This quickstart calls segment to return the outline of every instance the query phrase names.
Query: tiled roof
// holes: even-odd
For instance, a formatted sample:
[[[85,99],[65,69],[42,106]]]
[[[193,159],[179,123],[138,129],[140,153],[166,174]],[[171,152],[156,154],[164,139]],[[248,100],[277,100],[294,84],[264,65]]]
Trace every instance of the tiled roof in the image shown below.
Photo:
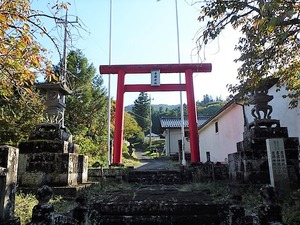
[[[161,127],[164,128],[180,128],[181,126],[181,118],[177,117],[162,117],[160,120]],[[198,127],[204,123],[210,117],[199,117],[198,120]],[[186,117],[184,120],[184,127],[188,127],[188,120]]]

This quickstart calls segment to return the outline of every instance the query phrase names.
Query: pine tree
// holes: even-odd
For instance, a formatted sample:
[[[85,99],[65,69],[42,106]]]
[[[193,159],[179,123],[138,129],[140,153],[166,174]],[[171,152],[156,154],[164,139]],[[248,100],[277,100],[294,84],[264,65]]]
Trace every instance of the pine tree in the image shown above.
[[[73,94],[67,97],[66,102],[65,124],[70,130],[74,137],[74,142],[80,144],[81,152],[90,156],[97,157],[104,157],[106,153],[107,128],[107,102],[106,91],[103,87],[103,81],[101,76],[96,74],[96,70],[93,64],[89,64],[87,59],[80,50],[72,51],[68,54],[68,62],[67,66],[68,72],[72,74],[73,78],[71,81]]]
[[[150,98],[149,98],[147,93],[143,92],[141,92],[138,97],[134,102],[134,107],[133,105],[132,112],[133,116],[137,122],[140,127],[141,127],[143,132],[145,133],[149,130],[150,126]]]

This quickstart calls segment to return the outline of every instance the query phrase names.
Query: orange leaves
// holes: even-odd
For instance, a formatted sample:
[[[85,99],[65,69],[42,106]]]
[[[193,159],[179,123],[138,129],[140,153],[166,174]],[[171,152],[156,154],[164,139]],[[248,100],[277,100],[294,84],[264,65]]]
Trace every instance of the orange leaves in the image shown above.
[[[58,2],[57,0],[55,5],[51,7],[51,9],[60,10],[58,9],[63,9],[67,10],[68,8],[71,4],[72,3],[68,2],[64,3],[65,2],[59,3],[59,0]]]
[[[58,81],[58,77],[54,74],[52,68],[51,70],[47,69],[46,72],[45,77],[48,82],[57,82]]]
[[[29,16],[31,12],[30,4],[30,0],[16,0],[14,1],[1,1],[0,6],[0,74],[0,95],[3,97],[8,97],[14,94],[16,89],[21,90],[25,90],[27,93],[32,87],[36,77],[36,73],[44,73],[48,64],[47,59],[44,55],[46,49],[42,49],[39,43],[34,40],[35,38],[32,33],[32,24],[29,20]]]
[[[6,18],[5,15],[1,14],[0,15],[0,23],[5,23],[6,22]]]

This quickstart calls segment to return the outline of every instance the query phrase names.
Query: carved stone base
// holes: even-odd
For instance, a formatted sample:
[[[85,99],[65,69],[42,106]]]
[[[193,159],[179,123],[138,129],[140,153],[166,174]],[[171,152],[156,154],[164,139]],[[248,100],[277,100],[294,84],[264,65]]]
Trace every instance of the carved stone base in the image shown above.
[[[39,153],[47,152],[50,153],[78,153],[80,147],[76,144],[61,140],[40,140],[38,141],[30,141],[22,142],[19,144],[20,154]]]
[[[57,186],[64,186],[75,185],[87,182],[88,157],[83,155],[71,153],[55,153],[43,152],[45,153],[40,153],[20,154],[19,164],[18,179],[20,186],[29,187],[38,187],[42,185]]]

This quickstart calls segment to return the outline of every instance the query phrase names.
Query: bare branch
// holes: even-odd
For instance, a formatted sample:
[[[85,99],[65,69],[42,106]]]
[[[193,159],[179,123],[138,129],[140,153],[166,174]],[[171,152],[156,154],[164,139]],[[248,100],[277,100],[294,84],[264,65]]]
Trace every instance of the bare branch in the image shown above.
[[[36,27],[40,29],[51,41],[54,45],[56,49],[59,54],[60,61],[62,59],[61,54],[61,53],[58,46],[53,37],[49,36],[51,35],[46,32],[45,31],[40,25],[30,20],[27,21],[29,22],[35,26]]]

